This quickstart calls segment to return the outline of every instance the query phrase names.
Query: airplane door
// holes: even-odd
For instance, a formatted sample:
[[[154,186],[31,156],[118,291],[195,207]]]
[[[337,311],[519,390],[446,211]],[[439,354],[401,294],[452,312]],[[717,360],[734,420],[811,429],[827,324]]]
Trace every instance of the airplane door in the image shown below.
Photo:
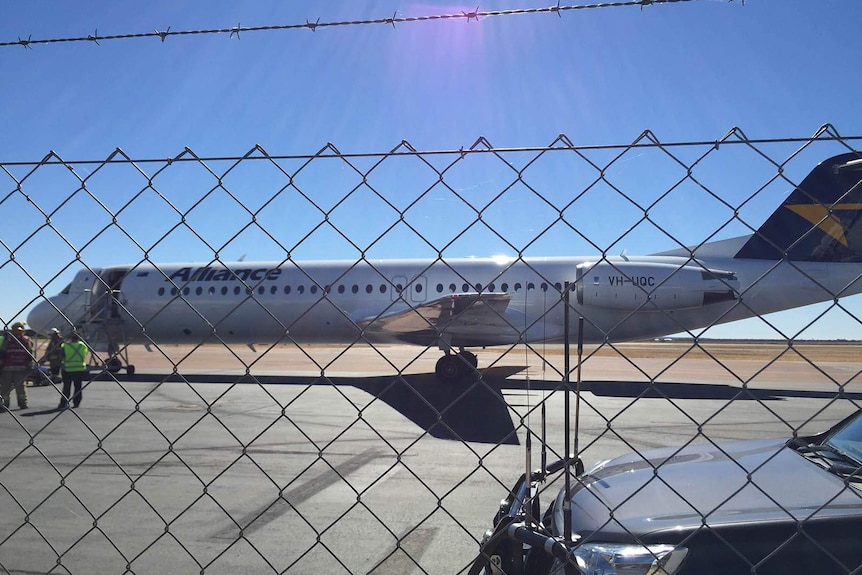
[[[76,325],[86,321],[93,301],[92,294],[92,288],[94,279],[102,270],[97,268],[92,270],[83,270],[78,272],[73,280],[70,289],[70,294],[72,298],[69,309],[66,312],[72,323]]]
[[[96,277],[90,276],[90,286],[86,291],[87,311],[79,328],[83,333],[89,344],[94,345],[98,348],[104,347],[111,356],[115,355],[120,348],[124,346],[125,337],[124,322],[121,316],[121,286],[123,280],[129,272],[129,268],[109,268],[96,271]]]
[[[93,301],[93,288],[94,282],[102,270],[98,268],[91,269],[83,269],[77,272],[72,281],[61,293],[68,298],[59,313],[50,319],[49,323],[50,327],[56,327],[64,333],[73,328],[84,330],[89,323]],[[81,332],[86,336],[87,332]]]
[[[90,302],[89,302],[91,321],[101,322],[108,321],[116,321],[120,319],[120,307],[121,285],[129,270],[124,268],[122,269],[112,268],[100,273],[93,283],[90,293]]]
[[[416,303],[423,302],[427,299],[427,278],[424,276],[419,276],[414,279],[410,286],[410,297],[411,301]]]

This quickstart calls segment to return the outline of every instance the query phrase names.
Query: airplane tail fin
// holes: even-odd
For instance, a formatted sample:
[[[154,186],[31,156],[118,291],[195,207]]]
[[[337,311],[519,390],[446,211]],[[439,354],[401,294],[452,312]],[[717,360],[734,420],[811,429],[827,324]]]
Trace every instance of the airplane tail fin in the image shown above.
[[[782,204],[749,239],[736,254],[734,258],[777,260],[845,262],[862,262],[862,153],[851,152],[830,158],[818,164]]]

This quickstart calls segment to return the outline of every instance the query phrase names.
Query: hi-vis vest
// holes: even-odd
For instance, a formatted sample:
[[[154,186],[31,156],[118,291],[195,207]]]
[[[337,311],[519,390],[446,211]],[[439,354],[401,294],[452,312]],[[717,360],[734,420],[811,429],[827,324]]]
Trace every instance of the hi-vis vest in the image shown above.
[[[32,361],[31,349],[29,341],[21,342],[13,335],[0,335],[0,349],[4,350],[0,363],[7,369],[22,370],[27,369]],[[5,341],[7,336],[10,341]]]
[[[62,346],[64,354],[63,369],[68,372],[77,372],[86,371],[86,364],[85,359],[88,351],[87,346],[82,342],[78,341],[76,342],[70,341],[68,342],[63,342]]]

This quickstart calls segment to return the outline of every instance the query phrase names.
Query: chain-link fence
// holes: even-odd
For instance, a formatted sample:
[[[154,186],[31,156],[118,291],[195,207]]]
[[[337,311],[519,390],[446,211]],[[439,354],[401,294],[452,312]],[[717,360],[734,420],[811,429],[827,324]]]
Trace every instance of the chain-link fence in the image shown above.
[[[406,141],[385,152],[345,153],[330,144],[309,155],[285,156],[257,147],[238,157],[201,157],[189,148],[168,159],[132,158],[120,150],[101,160],[67,159],[54,152],[35,162],[1,162],[3,324],[30,318],[33,368],[25,395],[5,388],[10,408],[0,421],[0,570],[7,573],[241,572],[467,573],[483,533],[519,475],[573,450],[587,464],[632,451],[749,438],[794,437],[824,429],[857,410],[859,316],[860,260],[854,256],[857,185],[826,201],[802,181],[823,160],[841,157],[822,173],[857,173],[858,140],[826,126],[811,137],[752,140],[735,128],[719,141],[661,142],[649,131],[627,145],[579,146],[563,135],[544,147],[497,148],[482,138],[466,149],[419,151]],[[63,385],[48,349],[50,328],[80,335],[91,351],[81,396]],[[775,500],[751,472],[748,481],[795,521],[774,554],[803,537],[838,496],[830,495],[803,516]],[[797,218],[789,241],[763,223],[784,211]],[[746,572],[770,572],[769,559],[738,552]],[[816,544],[848,574],[861,568],[835,558],[841,553]],[[816,207],[781,210],[800,192]],[[560,481],[541,486],[543,502],[554,498]],[[580,359],[563,341],[587,340]],[[706,531],[713,514],[691,504]],[[717,534],[712,544],[734,549],[737,541]],[[610,517],[626,515],[624,503],[611,505]],[[858,493],[851,473],[842,493]]]

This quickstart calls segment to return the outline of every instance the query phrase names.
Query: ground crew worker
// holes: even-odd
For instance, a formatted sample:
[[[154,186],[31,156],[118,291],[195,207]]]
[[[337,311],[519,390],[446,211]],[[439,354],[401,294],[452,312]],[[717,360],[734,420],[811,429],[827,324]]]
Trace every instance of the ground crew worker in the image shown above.
[[[86,344],[82,342],[76,331],[72,332],[61,345],[63,352],[63,364],[62,368],[63,378],[63,394],[58,409],[68,409],[70,400],[75,408],[79,407],[82,397],[82,385],[83,377],[87,370],[86,359],[88,351]],[[74,395],[70,397],[71,388],[74,382],[75,389]]]
[[[51,374],[51,378],[59,381],[61,378],[61,371],[63,359],[63,351],[61,345],[63,340],[59,331],[56,327],[50,330],[51,336],[44,353],[42,357],[39,361],[40,364],[48,363]],[[48,385],[49,382],[44,378],[40,378],[36,385]]]
[[[25,333],[25,325],[21,322],[15,322],[9,331],[4,334],[0,343],[0,355],[2,355],[2,369],[0,369],[0,398],[2,398],[2,405],[0,411],[8,411],[11,405],[11,390],[15,389],[19,409],[28,409],[27,398],[26,377],[33,368],[35,363],[33,359],[33,345]]]

